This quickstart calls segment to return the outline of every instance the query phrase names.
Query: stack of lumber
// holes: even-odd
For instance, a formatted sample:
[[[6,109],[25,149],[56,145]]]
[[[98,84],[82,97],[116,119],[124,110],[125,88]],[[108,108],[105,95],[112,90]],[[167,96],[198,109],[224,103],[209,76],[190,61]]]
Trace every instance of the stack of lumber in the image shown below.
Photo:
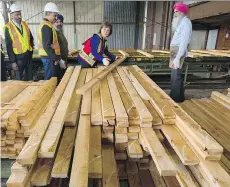
[[[50,98],[56,86],[57,80],[54,78],[48,81],[34,82],[12,81],[2,82],[1,87],[2,87],[1,94],[1,142],[1,157],[8,158],[15,158],[19,154],[25,143],[25,138],[29,136],[36,123],[36,122],[46,107],[46,103]]]
[[[230,98],[227,96],[216,91],[213,91],[210,99],[206,98],[202,99],[194,99],[188,100],[181,104],[181,107],[195,120],[200,124],[202,128],[208,132],[216,141],[220,143],[220,145],[224,147],[224,152],[219,162],[222,167],[230,174],[230,125],[229,127],[230,121]]]
[[[28,140],[17,158],[13,168],[17,166],[23,174],[17,176],[13,170],[7,183],[8,187],[19,185],[26,186],[61,186],[60,178],[69,178],[68,183],[70,187],[81,186],[88,186],[88,181],[92,180],[98,185],[116,187],[120,185],[119,179],[126,179],[130,186],[176,186],[199,186],[198,182],[201,186],[230,186],[230,177],[219,163],[223,149],[201,126],[162,90],[141,70],[137,66],[115,67],[122,61],[107,67],[95,69],[82,69],[78,66],[69,68],[47,104],[47,108],[38,120]]]

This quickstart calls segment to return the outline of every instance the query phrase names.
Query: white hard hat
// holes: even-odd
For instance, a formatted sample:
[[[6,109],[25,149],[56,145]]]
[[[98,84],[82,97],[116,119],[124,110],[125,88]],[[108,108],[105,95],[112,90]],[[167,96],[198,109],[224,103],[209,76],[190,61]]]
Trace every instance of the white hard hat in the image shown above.
[[[20,7],[18,5],[14,4],[13,3],[10,7],[10,13],[21,11]]]
[[[50,2],[46,4],[44,8],[44,12],[53,12],[58,13],[59,11],[59,10],[56,4],[55,4],[51,2]]]

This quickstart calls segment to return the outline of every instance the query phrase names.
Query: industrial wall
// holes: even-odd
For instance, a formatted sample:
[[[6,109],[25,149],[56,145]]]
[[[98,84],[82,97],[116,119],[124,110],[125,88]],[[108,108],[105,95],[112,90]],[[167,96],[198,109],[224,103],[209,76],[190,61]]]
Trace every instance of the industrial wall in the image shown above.
[[[68,40],[70,49],[80,49],[83,42],[93,34],[98,32],[101,24],[104,21],[108,21],[112,23],[113,27],[113,32],[112,36],[108,38],[108,42],[109,48],[119,49],[120,48],[141,48],[143,27],[143,12],[144,2],[129,2],[131,1],[123,2],[100,2],[102,1],[82,2],[77,1],[75,2],[61,2],[57,3],[61,13],[64,17],[64,33]],[[37,46],[37,38],[38,28],[41,21],[44,15],[43,8],[44,10],[44,5],[48,2],[40,1],[16,1],[15,3],[21,7],[22,11],[23,20],[27,20],[31,29],[32,34],[34,35],[36,48]]]
[[[229,50],[230,48],[230,22],[225,22],[227,23],[223,23],[222,22],[221,27],[219,31],[217,43],[216,49],[224,50],[225,49]]]

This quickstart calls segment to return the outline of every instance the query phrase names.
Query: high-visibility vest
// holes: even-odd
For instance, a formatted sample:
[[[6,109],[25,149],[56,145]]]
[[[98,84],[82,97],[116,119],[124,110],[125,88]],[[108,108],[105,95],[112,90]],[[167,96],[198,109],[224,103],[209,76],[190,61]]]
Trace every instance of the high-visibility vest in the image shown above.
[[[45,25],[49,26],[52,30],[53,34],[53,43],[51,44],[51,48],[54,49],[56,55],[60,55],[60,47],[59,45],[56,31],[52,24],[48,21],[43,20],[40,25],[39,30],[38,37],[39,53],[40,56],[48,56],[48,55],[44,49],[43,47],[42,36],[42,29],[44,25]]]
[[[91,66],[93,66],[97,60],[93,55],[92,53],[91,42],[92,39],[94,37],[92,36],[83,43],[83,47],[81,51],[79,53],[79,57],[82,59]],[[102,36],[100,34],[96,34],[100,37],[100,42],[98,46],[97,51],[99,54],[103,55],[103,46],[105,49],[106,44],[106,42],[104,47],[102,43],[103,41]]]
[[[13,52],[16,54],[22,54],[29,50],[30,51],[34,50],[33,49],[30,42],[30,31],[26,22],[22,21],[21,24],[23,32],[23,34],[21,34],[13,22],[10,21],[10,22],[5,25],[4,30],[7,27],[9,31],[10,36],[12,40],[12,44]]]

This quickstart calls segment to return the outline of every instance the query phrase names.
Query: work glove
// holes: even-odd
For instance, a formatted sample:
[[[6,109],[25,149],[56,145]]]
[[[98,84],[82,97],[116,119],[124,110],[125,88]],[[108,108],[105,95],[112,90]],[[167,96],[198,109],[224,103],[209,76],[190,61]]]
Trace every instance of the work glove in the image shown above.
[[[18,66],[16,62],[12,63],[12,69],[15,71],[19,70],[18,67]]]
[[[58,65],[59,64],[59,60],[57,61],[56,62],[55,60],[54,65]]]
[[[103,60],[102,61],[105,66],[108,66],[110,63],[110,59],[108,58],[103,58]]]
[[[59,62],[59,65],[61,69],[66,69],[66,65],[65,61],[61,59]]]
[[[176,58],[173,60],[172,67],[174,69],[179,69],[180,67],[180,59]]]

